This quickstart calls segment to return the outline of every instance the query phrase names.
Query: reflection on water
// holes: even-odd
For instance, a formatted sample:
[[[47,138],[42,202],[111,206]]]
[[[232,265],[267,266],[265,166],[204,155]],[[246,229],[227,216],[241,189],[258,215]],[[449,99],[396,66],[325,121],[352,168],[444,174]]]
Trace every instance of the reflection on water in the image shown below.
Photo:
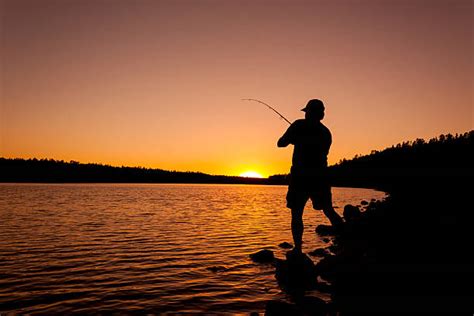
[[[274,250],[277,257],[283,258],[284,250],[278,248],[278,244],[285,241],[291,242],[290,217],[285,205],[286,186],[134,184],[0,184],[0,311],[57,313],[106,311],[175,312],[240,312],[263,311],[265,302],[270,299],[285,299],[285,295],[277,286],[271,266],[257,265],[250,261],[248,255],[263,248]],[[363,199],[383,199],[385,193],[364,189],[333,188],[334,203],[340,212],[346,203],[358,203]],[[322,213],[311,209],[309,202],[305,214],[304,250],[309,251],[326,244],[313,233],[316,225],[327,222]]]

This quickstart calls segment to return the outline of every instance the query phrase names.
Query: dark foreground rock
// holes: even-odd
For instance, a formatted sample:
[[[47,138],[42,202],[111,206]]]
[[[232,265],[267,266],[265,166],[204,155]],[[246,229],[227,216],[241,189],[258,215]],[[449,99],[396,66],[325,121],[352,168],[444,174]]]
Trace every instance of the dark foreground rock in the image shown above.
[[[314,263],[307,255],[291,251],[286,254],[286,260],[276,260],[276,268],[275,275],[279,285],[289,293],[299,293],[316,288],[317,280],[317,275]]]
[[[252,254],[249,255],[252,260],[257,263],[270,263],[274,262],[275,259],[274,254],[271,250],[264,249]]]
[[[329,255],[329,251],[323,248],[318,248],[308,253],[308,255],[316,257],[324,257],[328,255]]]
[[[346,222],[349,222],[354,221],[360,219],[362,213],[358,207],[349,204],[344,207],[343,216]]]
[[[266,304],[265,311],[265,315],[270,316],[280,316],[293,315],[297,316],[302,314],[298,309],[295,304],[291,304],[286,302],[274,300],[270,301],[269,300]]]
[[[474,221],[472,212],[468,211],[470,204],[466,186],[462,185],[462,180],[452,177],[441,180],[434,177],[407,178],[401,183],[392,186],[391,196],[384,201],[370,201],[365,212],[359,212],[352,206],[345,214],[344,233],[334,237],[334,243],[331,250],[335,255],[326,256],[316,264],[317,274],[323,279],[329,281],[333,306],[339,314],[361,314],[390,312],[396,314],[428,314],[437,313],[450,314],[465,313],[474,310],[474,259],[470,237]]]
[[[279,246],[281,248],[285,249],[289,249],[293,248],[293,245],[287,242],[282,242],[284,243],[280,243]]]
[[[352,206],[344,213],[345,223],[337,233],[332,226],[321,225],[316,228],[317,233],[324,236],[331,235],[332,246],[309,253],[313,255],[323,255],[328,248],[332,253],[323,256],[315,266],[308,256],[293,257],[290,251],[286,260],[274,259],[275,275],[280,286],[291,298],[290,303],[274,301],[267,303],[266,315],[359,315],[391,313],[395,315],[410,314],[434,314],[439,313],[448,315],[461,314],[471,315],[474,310],[474,258],[472,250],[472,233],[474,225],[474,212],[470,211],[472,189],[462,183],[467,179],[451,177],[439,178],[424,176],[420,178],[397,178],[400,183],[393,182],[389,197],[383,201],[371,200],[363,213],[357,206]],[[309,294],[308,290],[315,290],[331,294],[331,303],[327,304],[317,301],[302,304],[304,296]]]
[[[322,316],[327,315],[328,309],[328,304],[324,301],[316,297],[308,296],[304,296],[295,299],[295,303],[291,303],[280,301],[275,300],[267,302],[265,311],[265,315],[272,316],[278,316],[289,315],[293,316],[306,315]]]
[[[330,225],[321,224],[316,227],[315,231],[318,235],[323,236],[333,236],[337,235],[342,232],[341,231],[340,229],[336,229],[334,226]]]

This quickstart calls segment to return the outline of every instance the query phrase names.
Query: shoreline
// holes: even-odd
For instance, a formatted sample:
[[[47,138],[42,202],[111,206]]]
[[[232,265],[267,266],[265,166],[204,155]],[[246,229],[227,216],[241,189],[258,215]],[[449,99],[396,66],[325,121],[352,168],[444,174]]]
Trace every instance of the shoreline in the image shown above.
[[[382,201],[368,203],[367,210],[358,214],[344,211],[345,224],[343,230],[334,236],[332,245],[312,251],[323,258],[312,267],[308,267],[309,275],[313,273],[317,275],[318,281],[314,285],[316,289],[331,296],[331,303],[317,302],[311,297],[311,303],[306,302],[304,293],[293,297],[292,303],[271,301],[267,304],[266,315],[279,315],[275,311],[282,308],[296,315],[305,315],[309,313],[324,315],[334,313],[344,314],[359,313],[445,313],[472,312],[474,308],[474,263],[471,240],[472,225],[474,217],[469,205],[470,190],[461,177],[440,177],[436,178],[412,177],[392,182],[386,198]],[[286,278],[300,286],[298,279],[307,280],[299,272],[291,271]],[[324,228],[315,231],[322,237],[325,233]],[[291,264],[291,258],[287,257],[285,264]],[[278,262],[277,258],[276,277],[278,278]]]

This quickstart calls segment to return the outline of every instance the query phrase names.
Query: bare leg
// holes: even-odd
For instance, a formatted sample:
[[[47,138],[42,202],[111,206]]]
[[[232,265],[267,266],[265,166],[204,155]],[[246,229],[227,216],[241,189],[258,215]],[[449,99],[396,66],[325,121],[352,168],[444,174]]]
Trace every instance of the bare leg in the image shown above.
[[[302,238],[304,229],[303,220],[302,215],[303,217],[303,209],[292,209],[291,212],[292,216],[291,225],[293,238],[295,246],[294,250],[297,252],[301,252],[302,250]]]
[[[323,209],[323,211],[325,215],[329,220],[331,222],[332,226],[337,227],[341,226],[343,223],[343,221],[341,217],[337,214],[332,206],[328,206]]]

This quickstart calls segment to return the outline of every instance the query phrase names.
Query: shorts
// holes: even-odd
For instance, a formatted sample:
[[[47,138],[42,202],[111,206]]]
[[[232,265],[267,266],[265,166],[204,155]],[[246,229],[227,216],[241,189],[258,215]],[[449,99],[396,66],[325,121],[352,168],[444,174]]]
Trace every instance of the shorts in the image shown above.
[[[331,187],[327,178],[320,176],[304,176],[302,175],[298,176],[290,175],[290,181],[286,198],[287,202],[287,207],[291,209],[303,209],[308,199],[311,199],[314,209],[321,210],[332,206],[332,196]]]

